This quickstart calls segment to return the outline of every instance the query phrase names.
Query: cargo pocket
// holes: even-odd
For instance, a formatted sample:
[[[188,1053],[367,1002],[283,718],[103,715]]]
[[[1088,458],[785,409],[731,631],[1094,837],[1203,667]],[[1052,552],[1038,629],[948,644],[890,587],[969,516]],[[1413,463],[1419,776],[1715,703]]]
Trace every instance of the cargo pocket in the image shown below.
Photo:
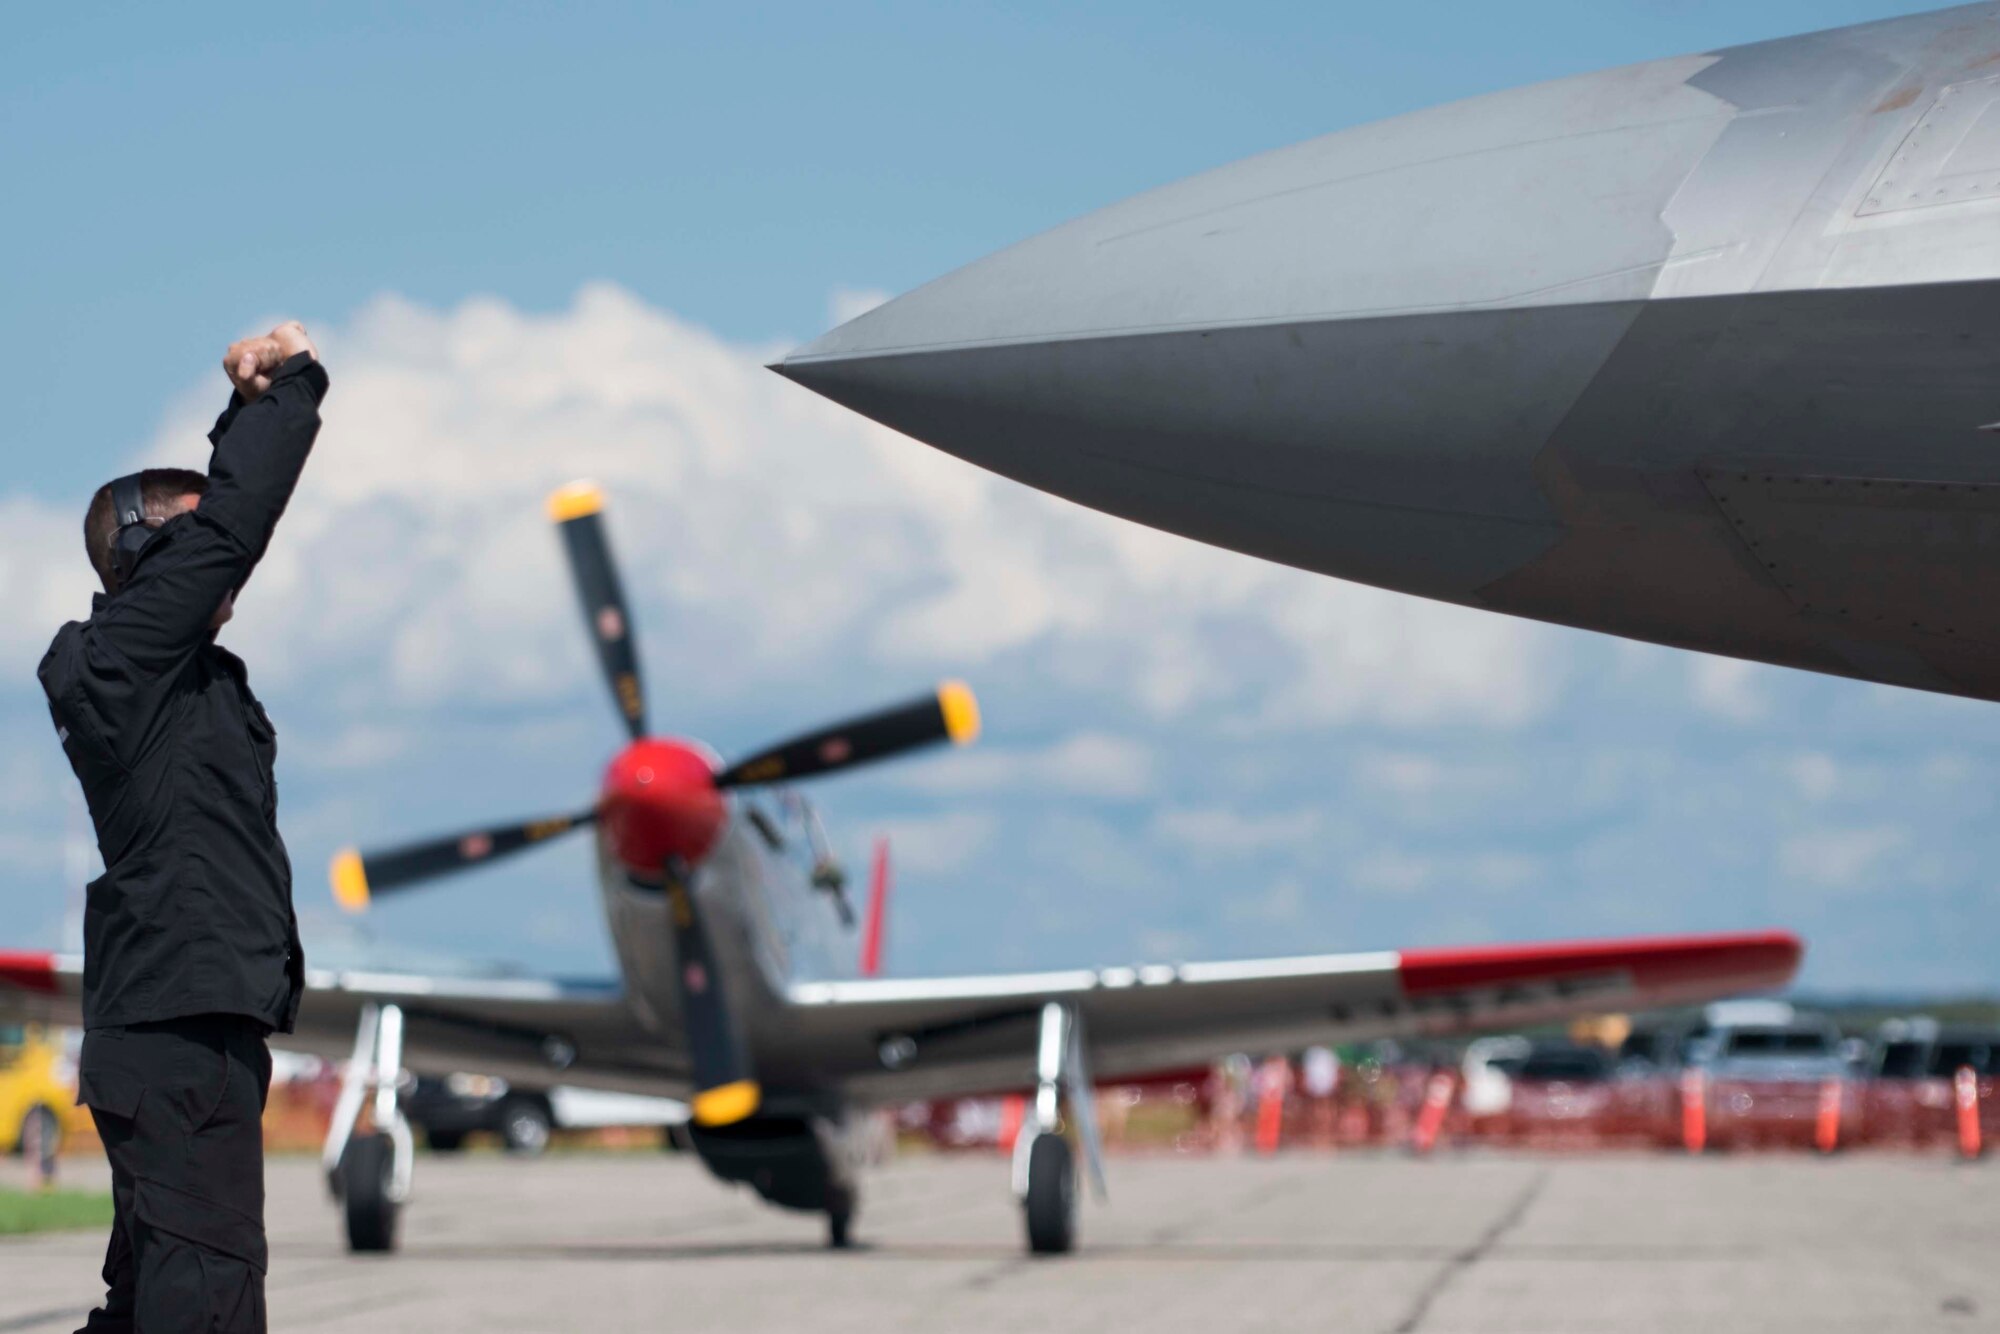
[[[234,1062],[229,1054],[227,1037],[219,1033],[196,1036],[182,1035],[176,1094],[189,1135],[197,1134],[214,1121],[227,1099]]]
[[[147,1085],[134,1073],[92,1059],[91,1047],[95,1035],[86,1036],[85,1051],[79,1063],[77,1104],[96,1111],[129,1120],[135,1118]]]
[[[155,1232],[168,1234],[202,1250],[237,1259],[261,1275],[268,1266],[267,1242],[261,1220],[218,1202],[142,1177],[134,1182],[134,1216]]]
[[[140,1321],[145,1329],[163,1334],[266,1334],[268,1325],[264,1304],[264,1273],[262,1267],[211,1245],[162,1228],[145,1213],[136,1211],[132,1224]]]

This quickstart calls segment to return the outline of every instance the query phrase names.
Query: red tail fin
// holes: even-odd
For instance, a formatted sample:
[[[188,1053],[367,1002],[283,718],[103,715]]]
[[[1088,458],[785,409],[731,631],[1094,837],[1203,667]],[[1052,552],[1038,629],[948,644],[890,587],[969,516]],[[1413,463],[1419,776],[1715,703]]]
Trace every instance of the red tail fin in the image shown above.
[[[859,971],[864,978],[880,975],[883,957],[886,908],[890,882],[888,838],[879,836],[875,843],[871,877],[860,948]]]

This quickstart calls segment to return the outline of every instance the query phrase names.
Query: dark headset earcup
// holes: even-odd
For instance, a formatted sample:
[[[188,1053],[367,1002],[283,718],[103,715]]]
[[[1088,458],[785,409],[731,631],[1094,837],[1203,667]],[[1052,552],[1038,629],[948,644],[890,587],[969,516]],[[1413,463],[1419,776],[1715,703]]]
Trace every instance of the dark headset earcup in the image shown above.
[[[143,523],[121,528],[117,535],[113,551],[113,569],[121,585],[129,578],[141,552],[149,542],[154,531]]]
[[[115,479],[110,485],[111,499],[119,526],[113,538],[111,554],[112,571],[120,586],[128,579],[140,553],[150,540],[154,530],[147,525],[144,518],[143,475],[135,473]]]

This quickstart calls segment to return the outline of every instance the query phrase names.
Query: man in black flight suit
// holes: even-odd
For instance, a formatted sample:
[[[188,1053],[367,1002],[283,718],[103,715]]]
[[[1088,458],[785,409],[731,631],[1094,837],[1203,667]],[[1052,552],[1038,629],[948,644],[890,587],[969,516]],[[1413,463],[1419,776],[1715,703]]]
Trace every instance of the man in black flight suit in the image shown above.
[[[104,585],[88,620],[64,625],[38,669],[60,740],[86,795],[106,869],[87,889],[80,1102],[90,1107],[112,1165],[116,1215],[103,1272],[109,1293],[85,1331],[265,1331],[262,1114],[271,1072],[266,1036],[291,1030],[303,989],[303,962],[292,905],[289,862],[275,822],[274,731],[237,658],[214,643],[286,506],[318,431],[327,378],[305,329],[293,322],[231,347],[223,364],[237,390],[214,428],[208,474],[157,468],[109,483],[95,494],[84,520],[86,550]]]

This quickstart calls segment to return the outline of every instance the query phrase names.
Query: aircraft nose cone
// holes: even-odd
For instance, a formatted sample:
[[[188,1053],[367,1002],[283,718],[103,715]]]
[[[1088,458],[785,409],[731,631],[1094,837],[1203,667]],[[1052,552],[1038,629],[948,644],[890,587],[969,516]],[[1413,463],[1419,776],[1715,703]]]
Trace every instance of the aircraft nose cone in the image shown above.
[[[1700,61],[1669,61],[1502,94],[1309,141],[1133,198],[992,255],[833,330],[772,369],[921,441],[1013,478],[1107,511],[1291,564],[1428,595],[1459,599],[1548,547],[1558,530],[1530,463],[1633,320],[1676,243],[1661,215],[1734,109],[1687,82]]]

